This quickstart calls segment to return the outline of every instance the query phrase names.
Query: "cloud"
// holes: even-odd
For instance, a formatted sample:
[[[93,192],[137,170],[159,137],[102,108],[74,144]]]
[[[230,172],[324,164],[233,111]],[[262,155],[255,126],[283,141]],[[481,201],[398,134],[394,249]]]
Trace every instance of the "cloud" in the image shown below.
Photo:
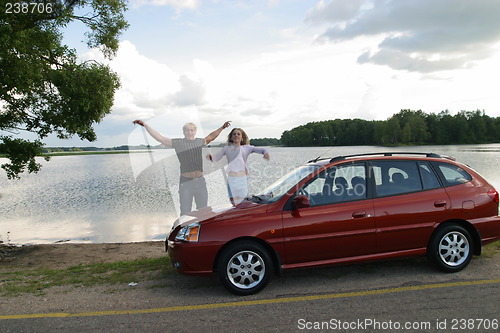
[[[358,58],[358,63],[370,63],[389,66],[394,69],[428,73],[437,71],[464,68],[472,65],[476,61],[490,57],[493,53],[492,44],[500,41],[500,22],[497,15],[500,10],[500,2],[485,0],[470,1],[466,0],[401,0],[346,1],[334,0],[327,3],[323,1],[307,13],[306,22],[313,24],[329,24],[327,28],[318,39],[323,41],[340,42],[363,36],[370,36],[382,39],[377,47],[364,51]]]
[[[470,58],[468,57],[446,58],[439,60],[431,60],[427,57],[422,55],[418,56],[413,56],[407,53],[391,49],[382,49],[374,53],[367,51],[358,57],[359,64],[370,63],[381,65],[389,65],[392,69],[412,71],[424,73],[446,70],[453,70],[461,67],[463,68],[468,67],[468,62],[465,60]]]
[[[128,41],[122,41],[116,56],[111,60],[104,59],[101,52],[97,49],[93,49],[83,55],[81,60],[94,60],[109,65],[111,69],[119,75],[121,84],[120,90],[116,91],[113,112],[109,117],[118,118],[127,118],[134,114],[138,114],[152,116],[157,113],[157,110],[165,107],[169,102],[169,97],[180,90],[179,75],[173,71],[167,66],[150,59],[139,53],[135,45]]]
[[[351,19],[359,13],[362,4],[365,1],[361,0],[351,0],[347,1],[343,0],[333,0],[325,4],[325,1],[320,1],[313,9],[309,10],[306,16],[306,23],[326,23],[337,22],[339,23],[347,21]]]
[[[150,118],[162,114],[167,110],[173,111],[178,107],[203,104],[205,99],[205,88],[204,77],[208,77],[208,66],[199,60],[194,62],[195,72],[187,74],[179,74],[165,65],[140,54],[135,45],[128,41],[122,41],[116,56],[110,61],[104,58],[98,49],[93,49],[81,56],[81,60],[95,60],[109,65],[120,77],[121,87],[115,94],[115,99],[112,114],[108,117],[117,119]]]
[[[190,78],[186,75],[181,75],[179,81],[181,85],[181,90],[173,95],[172,100],[176,105],[185,106],[202,104],[205,93],[203,82]]]

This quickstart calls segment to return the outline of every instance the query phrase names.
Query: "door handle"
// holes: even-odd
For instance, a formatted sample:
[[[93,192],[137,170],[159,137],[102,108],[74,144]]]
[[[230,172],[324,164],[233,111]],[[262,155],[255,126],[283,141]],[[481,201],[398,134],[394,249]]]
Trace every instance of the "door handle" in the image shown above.
[[[439,201],[434,202],[434,206],[437,207],[445,207],[447,203],[445,200],[437,200]]]
[[[366,217],[366,212],[364,211],[355,211],[354,213],[353,211],[352,217],[355,218],[361,218]]]

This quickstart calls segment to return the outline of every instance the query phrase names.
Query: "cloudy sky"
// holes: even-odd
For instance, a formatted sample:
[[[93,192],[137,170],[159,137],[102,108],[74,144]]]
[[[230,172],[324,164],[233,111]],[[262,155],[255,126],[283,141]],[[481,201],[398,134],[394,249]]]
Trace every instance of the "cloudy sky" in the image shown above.
[[[75,139],[62,141],[51,137],[44,141],[49,146],[92,146],[109,147],[127,144],[140,144],[144,137],[131,123],[134,119],[143,119],[169,137],[182,137],[181,125],[189,120],[197,122],[205,135],[227,120],[233,120],[233,126],[245,128],[250,137],[280,137],[283,131],[308,122],[340,118],[360,118],[368,120],[384,120],[403,109],[423,110],[428,113],[436,113],[447,109],[453,114],[461,110],[483,110],[492,117],[500,116],[499,74],[500,70],[500,1],[492,0],[254,0],[130,0],[130,7],[125,16],[131,27],[122,35],[119,53],[108,65],[121,76],[122,88],[116,93],[113,111],[96,129],[98,141],[91,143]],[[66,32],[65,42],[79,52],[82,60],[103,59],[97,50],[89,50],[82,41],[85,30],[79,24],[72,24]]]

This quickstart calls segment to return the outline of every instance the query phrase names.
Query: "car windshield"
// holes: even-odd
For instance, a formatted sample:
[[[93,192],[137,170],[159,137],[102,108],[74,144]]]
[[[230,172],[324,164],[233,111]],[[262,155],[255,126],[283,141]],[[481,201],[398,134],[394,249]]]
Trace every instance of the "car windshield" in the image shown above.
[[[292,188],[299,182],[314,171],[320,167],[316,165],[306,165],[298,168],[292,171],[285,175],[269,186],[254,196],[252,197],[267,203],[276,201],[280,198]]]

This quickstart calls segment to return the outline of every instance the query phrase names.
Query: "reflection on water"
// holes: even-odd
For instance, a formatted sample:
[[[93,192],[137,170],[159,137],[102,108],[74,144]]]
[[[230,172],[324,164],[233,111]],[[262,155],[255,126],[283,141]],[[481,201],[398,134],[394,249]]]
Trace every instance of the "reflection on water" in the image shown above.
[[[148,188],[137,183],[130,171],[129,156],[125,155],[54,156],[50,162],[40,161],[44,168],[37,174],[24,174],[19,181],[7,180],[3,173],[0,179],[0,209],[2,216],[0,223],[0,234],[5,238],[6,233],[10,231],[10,240],[16,244],[37,243],[49,243],[68,240],[76,242],[125,242],[146,240],[164,236],[166,221],[172,220],[172,199],[167,189]]]
[[[7,241],[7,232],[12,243],[19,244],[53,243],[60,241],[100,243],[105,242],[131,242],[164,239],[178,213],[178,186],[179,168],[177,159],[169,150],[153,152],[154,159],[147,153],[108,155],[54,156],[50,162],[38,161],[44,166],[38,174],[24,174],[20,180],[7,180],[4,171],[0,171],[0,240]],[[353,147],[270,148],[271,160],[266,162],[259,154],[249,155],[250,192],[255,193],[297,166],[321,155],[325,157],[379,151],[407,151],[430,152],[453,156],[482,174],[494,186],[500,189],[500,175],[497,171],[500,160],[500,144],[486,145],[398,147],[394,148],[361,146]],[[206,177],[209,194],[209,204],[213,206],[227,203],[227,193],[222,170],[223,161],[214,165],[205,160]],[[140,170],[132,166],[143,165]],[[4,163],[7,159],[0,159],[0,164]],[[209,148],[215,151],[219,148]]]

